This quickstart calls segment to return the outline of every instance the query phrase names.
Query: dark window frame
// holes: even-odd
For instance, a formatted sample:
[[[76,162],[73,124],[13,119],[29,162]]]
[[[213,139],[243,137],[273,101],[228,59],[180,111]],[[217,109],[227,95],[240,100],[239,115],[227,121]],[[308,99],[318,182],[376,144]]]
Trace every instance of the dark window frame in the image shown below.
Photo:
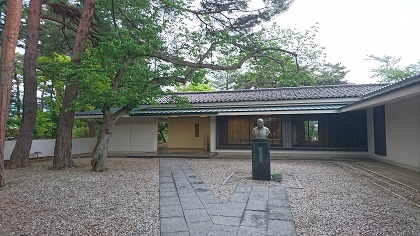
[[[304,124],[305,136],[304,141],[310,143],[318,142],[319,140],[319,120],[315,119],[306,119],[308,120],[303,120]],[[317,137],[314,139],[315,135]],[[316,124],[316,125],[313,124],[317,123]],[[312,122],[312,126],[311,124]]]
[[[216,119],[216,147],[224,149],[240,149],[244,148],[249,149],[252,147],[252,129],[256,126],[256,122],[258,118],[263,118],[264,122],[264,125],[270,129],[270,134],[268,137],[270,141],[270,145],[273,147],[282,147],[283,143],[282,134],[282,124],[281,115],[265,115],[263,116],[218,116]],[[247,130],[242,132],[247,133],[247,137],[242,137],[238,144],[229,143],[228,136],[229,123],[229,119],[233,119],[241,117],[242,122],[247,118],[247,122],[246,126]],[[278,122],[275,124],[276,120]]]
[[[364,152],[368,151],[367,142],[368,138],[367,133],[367,113],[365,109],[353,111],[343,113],[315,114],[289,114],[286,119],[284,115],[278,115],[279,128],[277,140],[281,140],[281,145],[269,145],[272,150],[306,150],[351,151],[360,151]],[[216,121],[216,149],[251,149],[253,143],[249,142],[245,142],[241,144],[232,145],[228,145],[228,139],[227,135],[228,125],[228,120],[230,116],[217,116]],[[318,142],[304,142],[303,120],[318,120]],[[256,119],[269,117],[271,116],[242,116],[243,118],[247,117],[250,122],[247,129],[255,127]],[[299,131],[299,144],[294,139],[295,131]],[[268,126],[270,122],[266,119],[265,124],[272,132],[272,128]],[[299,124],[301,127],[294,131],[294,125]],[[282,146],[289,142],[291,145]],[[252,140],[251,134],[249,134],[250,139]],[[245,132],[251,133],[251,130]],[[244,128],[246,125],[242,125]]]

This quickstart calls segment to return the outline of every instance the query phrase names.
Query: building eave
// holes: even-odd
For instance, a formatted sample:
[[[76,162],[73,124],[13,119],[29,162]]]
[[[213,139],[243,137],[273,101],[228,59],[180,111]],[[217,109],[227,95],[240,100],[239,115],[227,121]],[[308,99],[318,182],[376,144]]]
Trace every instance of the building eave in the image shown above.
[[[151,109],[147,108],[134,110],[129,114],[132,116],[189,116],[193,115],[197,116],[204,115],[212,116],[217,115],[254,115],[289,114],[296,114],[319,113],[336,113],[342,107],[347,104],[319,104],[317,105],[299,105],[277,106],[268,106],[246,107],[245,106],[239,107],[228,107],[206,108],[198,108],[194,107],[190,108],[184,108],[178,109],[174,108],[156,109],[157,108]]]
[[[364,109],[375,106],[379,106],[387,103],[401,101],[413,97],[420,97],[420,75],[418,75],[413,77],[397,83],[390,85],[372,93],[368,94],[361,99],[357,102],[348,105],[340,109],[341,112],[345,112],[355,110]]]

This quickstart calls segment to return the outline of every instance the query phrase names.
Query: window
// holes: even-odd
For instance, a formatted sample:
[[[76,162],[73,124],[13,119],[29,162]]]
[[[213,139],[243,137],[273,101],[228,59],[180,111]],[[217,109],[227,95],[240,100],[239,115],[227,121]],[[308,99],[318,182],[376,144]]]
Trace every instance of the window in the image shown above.
[[[269,137],[271,146],[282,146],[281,131],[281,120],[280,116],[275,116],[269,115],[271,116],[217,116],[217,147],[235,148],[236,147],[251,147],[253,138],[252,133],[253,128],[256,127],[256,123],[257,119],[262,118],[264,119],[264,126],[270,129],[270,133]]]
[[[315,146],[324,145],[326,140],[325,137],[325,128],[326,126],[325,117],[320,115],[296,115],[292,117],[292,140],[293,146],[298,147],[311,146]]]
[[[307,143],[311,143],[318,142],[319,140],[319,135],[318,128],[319,124],[318,120],[306,120],[304,121],[305,133],[305,142]]]
[[[255,126],[258,118],[263,118],[265,126],[270,129],[270,134],[268,137],[270,141],[270,148],[275,149],[330,150],[344,150],[367,151],[367,127],[366,110],[361,110],[335,114],[296,114],[284,116],[278,115],[240,116],[217,116],[216,121],[216,147],[221,149],[226,148],[239,148],[250,149],[252,145],[252,131]]]
[[[291,125],[292,147],[297,148],[333,149],[344,149],[366,151],[367,149],[367,135],[366,110],[361,110],[337,114],[291,115]]]

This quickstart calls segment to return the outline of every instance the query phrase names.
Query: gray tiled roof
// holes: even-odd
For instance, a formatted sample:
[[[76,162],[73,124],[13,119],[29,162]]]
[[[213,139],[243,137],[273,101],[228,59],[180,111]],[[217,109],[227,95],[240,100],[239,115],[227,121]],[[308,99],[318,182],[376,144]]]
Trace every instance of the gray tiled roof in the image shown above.
[[[218,108],[195,108],[173,109],[154,109],[150,108],[140,109],[135,109],[131,111],[130,115],[137,116],[145,116],[168,115],[204,115],[224,113],[239,112],[270,112],[293,111],[305,111],[312,110],[310,111],[330,110],[334,110],[339,109],[346,104],[325,104],[323,105],[297,105],[279,106],[275,106],[245,107]]]
[[[389,85],[390,84],[347,84],[343,85],[331,85],[312,87],[288,87],[268,89],[256,89],[228,91],[175,93],[178,95],[188,99],[191,104],[221,103],[256,102],[276,101],[287,100],[323,99],[346,98],[362,98]],[[233,108],[221,108],[214,105],[213,109],[201,110],[197,108],[188,108],[168,110],[159,107],[142,109],[135,109],[131,111],[130,115],[159,115],[160,110],[164,114],[168,114],[172,112],[174,114],[189,114],[231,112],[227,110]],[[313,106],[304,106],[300,107],[296,106],[281,106],[270,108],[274,111],[299,110],[320,110],[338,109],[345,105],[343,104],[336,108],[326,107],[322,104],[318,104]],[[100,115],[103,113],[99,110],[77,112],[77,116]],[[170,103],[170,95],[156,100],[161,104],[166,104]],[[247,108],[239,107],[235,112],[253,112],[257,110],[246,110],[256,108]],[[263,107],[263,111],[267,111],[268,107]]]
[[[176,93],[180,96],[188,99],[190,103],[212,103],[235,102],[269,101],[284,100],[320,99],[329,98],[343,98],[362,97],[367,94],[368,94],[388,85],[389,84],[347,84],[343,85],[331,85],[312,87],[288,87],[268,89],[260,89],[240,90],[230,91],[208,92],[200,92]],[[170,102],[170,95],[162,98],[158,99],[158,103],[165,104]]]
[[[412,77],[393,83],[380,89],[371,93],[370,93],[363,97],[364,100],[379,96],[384,94],[392,92],[397,90],[402,89],[406,87],[412,86],[420,83],[420,74],[419,74]]]

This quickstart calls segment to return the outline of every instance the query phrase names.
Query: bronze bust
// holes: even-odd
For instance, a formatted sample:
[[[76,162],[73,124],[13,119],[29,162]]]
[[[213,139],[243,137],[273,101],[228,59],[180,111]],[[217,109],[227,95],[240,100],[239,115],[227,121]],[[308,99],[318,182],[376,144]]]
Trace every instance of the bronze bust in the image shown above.
[[[254,128],[252,132],[253,135],[255,139],[267,139],[269,134],[270,134],[270,130],[266,127],[264,125],[264,120],[260,118],[257,121],[257,127]]]

